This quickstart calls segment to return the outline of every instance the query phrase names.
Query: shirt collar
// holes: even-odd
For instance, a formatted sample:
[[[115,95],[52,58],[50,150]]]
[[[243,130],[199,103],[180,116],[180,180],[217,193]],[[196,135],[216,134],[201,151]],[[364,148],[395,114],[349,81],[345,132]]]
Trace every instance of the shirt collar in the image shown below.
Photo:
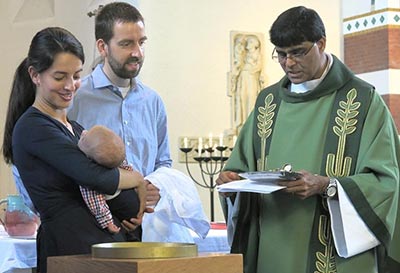
[[[92,73],[92,76],[94,88],[101,88],[108,87],[112,87],[114,86],[110,80],[108,78],[103,71],[102,66],[103,68],[103,64],[98,64],[95,68]]]
[[[323,73],[320,78],[308,81],[298,84],[296,84],[292,83],[290,87],[291,92],[300,93],[304,93],[310,90],[312,90],[320,84],[326,76],[331,67],[332,67],[333,61],[332,55],[327,53],[326,55],[328,56],[328,64],[325,69]]]

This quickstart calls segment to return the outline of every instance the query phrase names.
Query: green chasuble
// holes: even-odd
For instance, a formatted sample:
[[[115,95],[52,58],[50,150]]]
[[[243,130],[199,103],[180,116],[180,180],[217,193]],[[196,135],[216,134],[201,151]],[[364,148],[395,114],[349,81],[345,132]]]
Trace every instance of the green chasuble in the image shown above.
[[[380,96],[372,86],[354,76],[335,56],[333,64],[324,80],[313,90],[301,94],[288,92],[289,80],[285,76],[280,82],[265,89],[260,93],[254,111],[249,117],[241,131],[234,149],[224,169],[238,172],[270,170],[282,167],[286,163],[290,163],[294,170],[306,170],[313,173],[337,178],[362,220],[380,242],[379,246],[348,258],[338,257],[332,236],[329,213],[324,199],[317,195],[303,200],[297,197],[280,191],[270,194],[240,193],[234,202],[240,202],[238,213],[238,221],[233,234],[232,253],[244,253],[245,273],[347,273],[400,272],[399,168],[400,150],[398,134],[389,111]]]

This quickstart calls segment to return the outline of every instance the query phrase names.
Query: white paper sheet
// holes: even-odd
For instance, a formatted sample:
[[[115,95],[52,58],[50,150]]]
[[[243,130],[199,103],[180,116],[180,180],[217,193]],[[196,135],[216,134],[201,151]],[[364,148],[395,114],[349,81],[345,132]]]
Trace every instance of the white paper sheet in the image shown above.
[[[286,187],[277,185],[276,183],[276,179],[267,180],[259,181],[255,181],[247,179],[243,180],[240,180],[227,183],[223,184],[224,185],[219,185],[216,187],[219,192],[250,192],[266,194],[267,194],[271,193]]]

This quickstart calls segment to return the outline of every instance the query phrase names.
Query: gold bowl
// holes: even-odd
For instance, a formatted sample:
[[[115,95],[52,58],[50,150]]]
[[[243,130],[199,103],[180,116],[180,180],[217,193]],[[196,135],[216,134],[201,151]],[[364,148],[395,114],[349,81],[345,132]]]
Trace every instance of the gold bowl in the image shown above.
[[[92,245],[92,257],[95,258],[127,259],[146,258],[167,258],[190,257],[194,257],[198,255],[198,250],[196,244],[186,243],[172,243],[150,242],[116,242],[112,243],[103,243]]]

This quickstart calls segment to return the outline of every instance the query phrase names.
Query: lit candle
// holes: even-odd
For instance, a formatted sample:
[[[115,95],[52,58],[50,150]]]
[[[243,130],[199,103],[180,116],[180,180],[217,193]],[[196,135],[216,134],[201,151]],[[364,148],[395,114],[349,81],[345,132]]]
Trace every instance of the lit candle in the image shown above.
[[[234,135],[232,141],[232,146],[234,147],[236,143],[237,137],[238,136]]]
[[[200,158],[202,151],[202,144],[203,146],[202,142],[202,138],[200,137],[199,137],[198,142],[198,155]]]
[[[188,141],[187,137],[184,137],[184,148],[188,148]]]
[[[223,144],[223,135],[222,132],[219,136],[219,146],[221,146],[222,148]]]
[[[211,132],[209,135],[209,147],[213,147],[213,136]]]

